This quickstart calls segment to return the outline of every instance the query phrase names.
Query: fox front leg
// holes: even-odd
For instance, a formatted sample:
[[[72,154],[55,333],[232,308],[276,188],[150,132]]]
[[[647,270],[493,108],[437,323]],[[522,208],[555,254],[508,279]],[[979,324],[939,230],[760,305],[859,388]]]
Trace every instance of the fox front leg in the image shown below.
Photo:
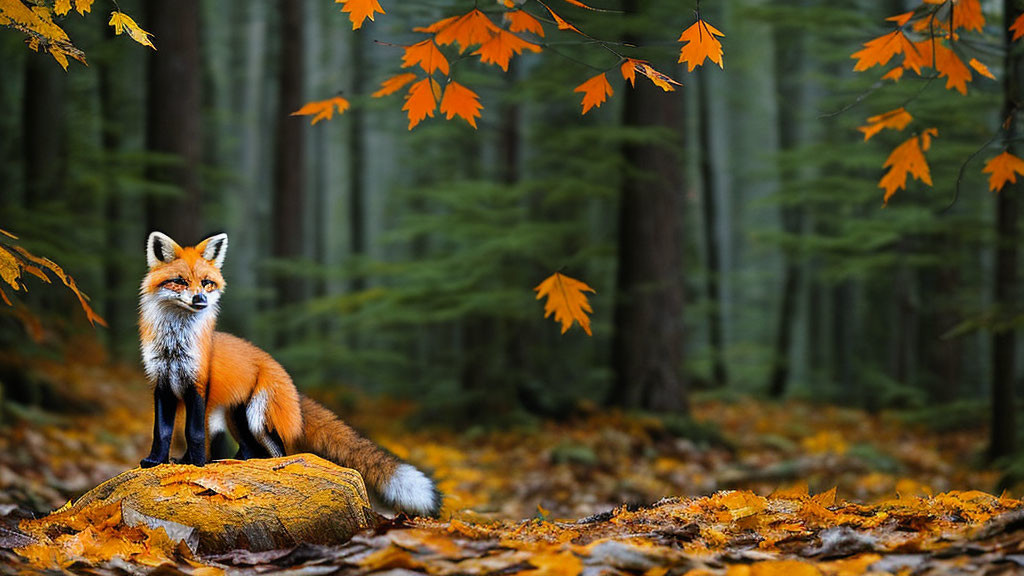
[[[154,389],[154,421],[153,442],[150,454],[139,463],[142,468],[147,468],[168,462],[171,442],[173,434],[178,400],[170,386],[157,384]]]
[[[186,413],[185,434],[187,449],[180,463],[198,466],[204,466],[206,462],[206,402],[195,386],[190,386],[185,392],[183,398]]]

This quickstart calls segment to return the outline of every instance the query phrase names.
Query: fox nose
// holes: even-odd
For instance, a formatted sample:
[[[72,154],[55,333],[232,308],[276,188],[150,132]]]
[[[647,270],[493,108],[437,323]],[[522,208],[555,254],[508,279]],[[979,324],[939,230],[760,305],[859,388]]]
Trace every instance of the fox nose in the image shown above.
[[[193,296],[192,303],[192,307],[199,309],[205,308],[208,304],[207,298],[205,294],[200,293]]]

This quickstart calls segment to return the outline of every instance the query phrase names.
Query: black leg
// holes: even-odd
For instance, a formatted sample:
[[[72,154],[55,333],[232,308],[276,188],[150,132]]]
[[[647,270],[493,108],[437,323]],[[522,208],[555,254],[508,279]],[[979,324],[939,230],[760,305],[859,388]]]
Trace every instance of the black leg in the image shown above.
[[[186,414],[185,432],[187,448],[182,463],[203,466],[206,462],[206,436],[205,432],[206,420],[206,404],[205,400],[195,387],[191,386],[186,391],[183,398],[185,404]]]
[[[250,430],[246,413],[246,405],[242,404],[232,408],[230,416],[234,426],[234,430],[239,447],[239,449],[234,459],[245,460],[252,458],[265,458],[269,457],[269,452],[259,443]]]
[[[224,431],[219,431],[211,436],[210,441],[210,451],[211,459],[218,460],[229,458],[231,453],[230,446],[231,443],[226,432]]]
[[[173,434],[178,400],[169,386],[158,384],[154,390],[154,427],[152,448],[150,454],[140,462],[140,466],[146,468],[169,462],[169,451]]]

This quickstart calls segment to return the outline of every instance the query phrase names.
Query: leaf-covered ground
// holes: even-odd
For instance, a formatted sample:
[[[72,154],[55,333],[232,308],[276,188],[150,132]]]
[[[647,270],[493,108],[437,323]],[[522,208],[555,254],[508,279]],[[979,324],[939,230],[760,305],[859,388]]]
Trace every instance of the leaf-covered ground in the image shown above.
[[[27,544],[12,529],[20,518],[48,511],[136,464],[148,445],[151,425],[148,394],[139,374],[87,365],[40,367],[41,377],[78,409],[61,415],[26,410],[0,431],[0,522],[0,556],[12,565],[30,569],[55,568],[102,573],[145,572],[160,564],[166,573],[268,572],[342,573],[522,574],[709,574],[1014,573],[1024,565],[1024,502],[994,495],[998,473],[978,467],[985,437],[982,428],[942,432],[906,423],[905,418],[810,404],[703,400],[695,403],[695,421],[597,411],[560,423],[542,422],[507,430],[456,431],[437,426],[411,431],[402,425],[412,408],[387,401],[363,401],[347,418],[397,454],[433,471],[447,497],[442,521],[397,521],[340,547],[312,547],[262,553],[237,552],[212,558],[197,558],[159,533],[114,531],[112,518],[83,520],[79,530],[59,534],[61,544],[19,556],[9,548]]]

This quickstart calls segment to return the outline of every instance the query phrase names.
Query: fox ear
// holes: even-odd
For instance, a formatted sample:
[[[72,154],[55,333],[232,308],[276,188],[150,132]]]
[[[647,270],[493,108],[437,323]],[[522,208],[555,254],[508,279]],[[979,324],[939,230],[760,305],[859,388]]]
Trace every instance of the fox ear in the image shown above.
[[[159,264],[169,262],[173,260],[180,249],[179,245],[172,239],[168,236],[160,232],[154,231],[148,236],[146,253],[147,257],[147,264],[149,268],[153,268]]]
[[[203,258],[211,262],[217,269],[221,268],[225,259],[228,242],[228,235],[223,233],[207,238],[196,247],[201,251]]]

